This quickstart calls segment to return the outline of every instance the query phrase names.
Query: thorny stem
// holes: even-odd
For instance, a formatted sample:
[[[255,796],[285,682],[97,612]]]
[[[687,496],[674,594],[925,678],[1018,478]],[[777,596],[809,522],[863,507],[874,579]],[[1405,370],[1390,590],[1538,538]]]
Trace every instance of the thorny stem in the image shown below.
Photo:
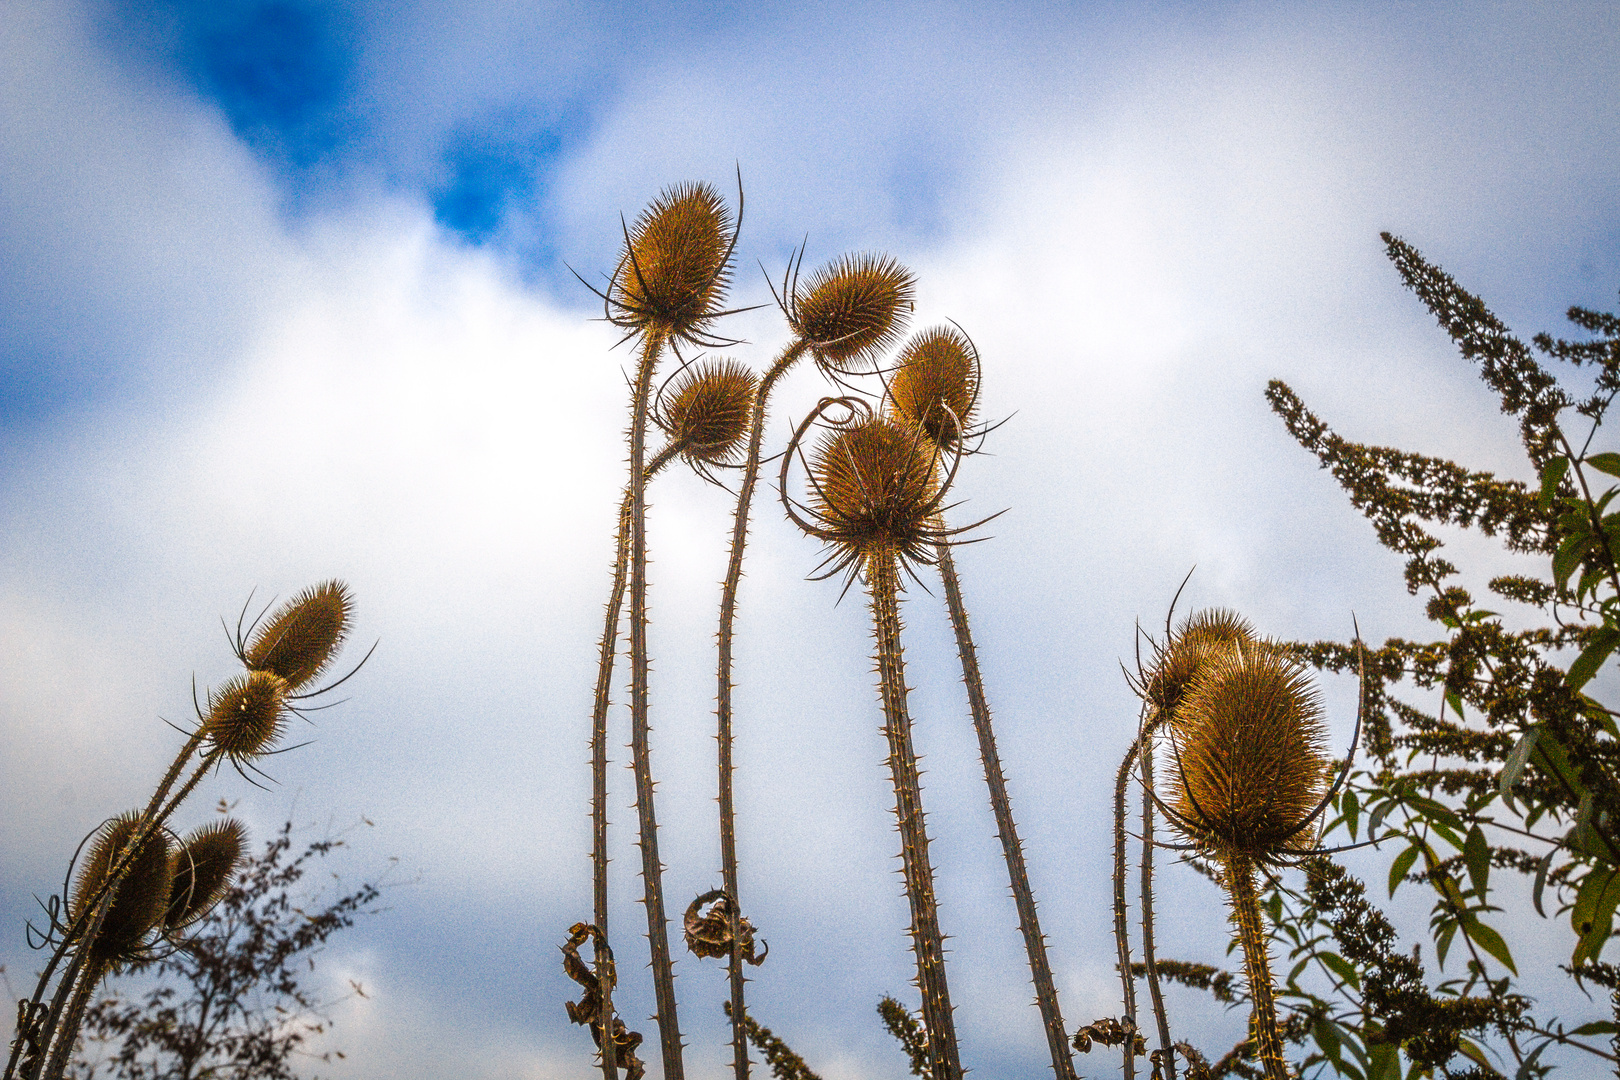
[[[104,961],[89,960],[84,966],[79,976],[77,987],[50,1055],[41,1074],[42,1080],[61,1080],[74,1047],[77,1041],[77,1034],[90,998],[106,973],[109,965]]]
[[[630,452],[631,550],[630,568],[631,706],[632,752],[639,820],[639,843],[642,857],[645,901],[664,1076],[666,1080],[683,1080],[682,1052],[661,877],[663,868],[658,853],[649,748],[648,698],[649,666],[646,632],[645,439],[652,376],[665,340],[663,332],[654,327],[646,332],[634,393],[629,441]]]
[[[939,924],[921,800],[919,778],[908,710],[898,600],[899,576],[895,553],[880,550],[865,557],[865,575],[872,608],[880,685],[902,845],[903,866],[912,918],[911,934],[917,963],[924,1022],[928,1036],[931,1080],[961,1080],[962,1074],[945,972],[943,937]]]
[[[594,915],[599,933],[593,937],[594,960],[605,1025],[602,1058],[604,1080],[617,1080],[616,1049],[610,1036],[612,1015],[612,967],[607,958],[608,881],[607,826],[607,727],[613,669],[618,646],[620,620],[625,590],[630,539],[632,495],[628,482],[620,507],[614,574],[600,646],[599,671],[593,710],[592,747],[593,788],[592,801],[594,887]],[[643,470],[649,482],[681,449],[672,443],[664,447]]]
[[[1263,927],[1255,877],[1255,866],[1248,856],[1231,852],[1224,857],[1226,883],[1239,933],[1253,1010],[1250,1032],[1268,1080],[1289,1080],[1281,1036],[1277,1026],[1274,984],[1271,973],[1267,937]]]
[[[955,636],[994,815],[1002,845],[1036,993],[1036,999],[1046,1031],[1054,1072],[1058,1080],[1075,1080],[1076,1075],[1037,914],[996,743],[991,718],[950,544],[944,540],[936,544],[936,555]]]
[[[779,355],[758,386],[753,405],[746,464],[736,506],[727,575],[723,585],[717,639],[717,698],[718,794],[723,884],[729,900],[731,952],[728,962],[731,997],[732,1042],[736,1080],[746,1080],[749,1069],[745,1023],[746,1015],[739,923],[741,916],[734,824],[732,702],[732,651],[735,615],[752,499],[761,466],[763,435],[770,389],[807,350],[807,342],[796,339]]]
[[[1140,859],[1142,926],[1142,942],[1146,975],[1159,1035],[1165,1080],[1175,1080],[1175,1049],[1171,1036],[1158,973],[1154,943],[1154,922],[1152,889],[1153,867],[1153,802],[1150,793],[1153,789],[1153,748],[1151,727],[1141,735],[1140,768],[1143,788],[1142,803],[1142,853]]]
[[[1133,1080],[1135,1074],[1134,1057],[1134,1040],[1130,1036],[1136,1029],[1136,1004],[1130,952],[1126,890],[1126,798],[1131,775],[1141,743],[1133,740],[1117,772],[1114,799],[1114,922],[1123,994],[1124,1022],[1130,1027],[1124,1044],[1122,1074],[1124,1080]]]

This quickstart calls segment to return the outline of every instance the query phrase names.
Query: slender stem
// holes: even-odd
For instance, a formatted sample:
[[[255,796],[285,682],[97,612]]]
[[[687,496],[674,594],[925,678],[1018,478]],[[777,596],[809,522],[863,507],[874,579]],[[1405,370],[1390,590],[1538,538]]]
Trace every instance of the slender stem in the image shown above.
[[[652,377],[665,336],[655,329],[646,333],[634,392],[630,433],[631,549],[630,567],[631,713],[633,768],[636,786],[645,901],[664,1076],[666,1080],[683,1080],[682,1052],[661,877],[663,868],[658,852],[649,746],[648,698],[649,666],[647,643],[645,505],[645,438]]]
[[[61,1080],[75,1044],[84,1013],[90,998],[106,973],[109,966],[107,962],[92,959],[86,962],[80,973],[71,1003],[60,1027],[49,1057],[40,1075],[43,1080]]]
[[[1058,1002],[1045,945],[1006,786],[974,644],[949,542],[936,543],[936,554],[950,617],[955,634],[992,809],[1003,850],[1039,1007],[1057,1080],[1075,1080],[1076,1074]]]
[[[1251,1022],[1251,1034],[1268,1080],[1290,1080],[1282,1042],[1277,1024],[1274,988],[1270,967],[1269,942],[1263,926],[1256,884],[1256,867],[1248,857],[1237,853],[1228,853],[1224,859],[1226,881],[1242,946],[1253,1011]]]
[[[607,934],[608,919],[607,788],[607,734],[612,676],[618,645],[620,620],[626,584],[630,539],[632,495],[628,481],[619,512],[613,583],[606,608],[605,625],[600,644],[599,672],[593,707],[592,748],[593,789],[592,797],[594,892],[594,919],[599,932],[593,939],[594,958],[602,1007],[604,1032],[611,1033],[613,981]],[[666,445],[643,470],[648,482],[682,449],[674,444]],[[605,1080],[617,1080],[616,1049],[609,1034],[603,1041],[602,1066]]]
[[[722,592],[717,640],[718,661],[717,694],[718,794],[723,884],[729,900],[732,948],[728,963],[731,998],[733,1064],[736,1080],[746,1080],[749,1069],[742,961],[738,921],[742,918],[735,839],[733,785],[732,679],[734,622],[752,499],[761,466],[763,436],[770,390],[804,353],[808,344],[798,339],[785,348],[759,384],[753,404],[747,460],[736,506],[728,569]]]
[[[1119,970],[1122,983],[1123,1019],[1130,1029],[1124,1043],[1122,1073],[1124,1080],[1133,1080],[1135,1072],[1133,1035],[1136,1029],[1136,1003],[1131,961],[1126,894],[1126,799],[1130,778],[1139,749],[1139,742],[1133,740],[1117,772],[1114,799],[1114,918]]]
[[[911,935],[916,956],[924,1022],[927,1029],[932,1080],[961,1080],[962,1074],[946,978],[943,939],[939,923],[920,790],[920,784],[908,710],[898,598],[899,578],[896,555],[882,550],[866,556],[865,577],[871,600],[880,684],[902,846],[903,866],[912,918]]]
[[[1140,860],[1142,922],[1142,939],[1145,969],[1159,1035],[1165,1080],[1176,1080],[1174,1051],[1158,973],[1154,943],[1154,923],[1152,889],[1153,863],[1153,837],[1154,819],[1151,793],[1153,789],[1153,751],[1152,732],[1150,728],[1141,735],[1142,748],[1139,757],[1143,789],[1142,802],[1142,852]]]

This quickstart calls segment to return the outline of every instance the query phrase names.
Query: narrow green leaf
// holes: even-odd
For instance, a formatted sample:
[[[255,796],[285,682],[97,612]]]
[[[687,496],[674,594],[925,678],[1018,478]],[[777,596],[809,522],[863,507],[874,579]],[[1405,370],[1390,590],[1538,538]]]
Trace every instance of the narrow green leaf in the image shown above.
[[[1487,891],[1490,868],[1490,850],[1481,827],[1476,823],[1468,833],[1463,852],[1465,863],[1475,895],[1483,901]]]
[[[1354,966],[1337,954],[1329,952],[1317,953],[1317,958],[1340,979],[1354,989],[1360,989],[1359,975]]]
[[[1457,927],[1456,922],[1447,922],[1435,937],[1438,962],[1442,970]]]
[[[1603,1035],[1620,1033],[1620,1026],[1610,1021],[1593,1021],[1582,1025],[1568,1033],[1572,1035],[1582,1036]]]
[[[1602,665],[1620,644],[1620,630],[1611,625],[1606,625],[1593,636],[1588,645],[1570,667],[1566,676],[1567,683],[1573,690],[1579,690],[1596,675]]]
[[[1546,919],[1546,914],[1542,907],[1542,896],[1552,861],[1557,852],[1557,848],[1547,853],[1539,862],[1533,888],[1533,903],[1537,914]]]
[[[1370,1066],[1368,1072],[1368,1080],[1401,1080],[1401,1076],[1398,1047],[1391,1043],[1384,1042],[1369,1045]]]
[[[1560,483],[1567,473],[1570,462],[1567,457],[1561,455],[1550,460],[1542,471],[1541,482],[1540,501],[1543,507],[1550,506],[1557,492]]]
[[[1566,588],[1568,580],[1580,563],[1582,558],[1594,543],[1595,539],[1589,530],[1583,528],[1571,534],[1563,541],[1554,557],[1552,568],[1556,585],[1561,589]]]
[[[1613,476],[1620,477],[1620,453],[1604,452],[1584,458],[1583,463],[1599,471]]]
[[[1360,808],[1358,797],[1354,791],[1346,790],[1340,800],[1341,814],[1344,819],[1353,842],[1357,839],[1359,822]]]
[[[1393,898],[1399,885],[1403,881],[1417,859],[1421,849],[1419,844],[1414,843],[1393,860],[1389,873],[1389,896]]]
[[[1599,957],[1612,929],[1615,910],[1620,903],[1620,870],[1610,867],[1600,866],[1591,869],[1581,881],[1575,903],[1571,910],[1571,926],[1579,939],[1571,962],[1576,965]]]
[[[1541,731],[1540,726],[1533,726],[1524,732],[1515,744],[1506,760],[1499,784],[1499,789],[1504,798],[1510,794],[1510,788],[1520,780],[1527,762]]]
[[[1510,970],[1516,977],[1517,971],[1506,943],[1498,932],[1484,923],[1475,919],[1464,924],[1464,933],[1478,945]]]
[[[1338,1035],[1337,1026],[1331,1021],[1324,1019],[1317,1021],[1312,1028],[1312,1033],[1315,1040],[1325,1057],[1336,1065],[1340,1062],[1342,1052],[1341,1041]]]

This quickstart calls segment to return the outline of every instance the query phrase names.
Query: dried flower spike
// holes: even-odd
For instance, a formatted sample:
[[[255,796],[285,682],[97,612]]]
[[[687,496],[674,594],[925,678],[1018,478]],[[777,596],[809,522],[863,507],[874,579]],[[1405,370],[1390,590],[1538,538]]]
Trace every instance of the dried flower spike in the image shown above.
[[[242,655],[245,665],[253,670],[272,672],[286,681],[289,690],[297,691],[323,672],[347,634],[352,611],[352,601],[345,582],[331,580],[308,589],[283,606],[256,633]]]
[[[939,327],[914,336],[907,344],[889,381],[888,392],[891,415],[907,423],[921,427],[939,447],[950,448],[960,443],[963,435],[972,425],[978,402],[979,382],[978,357],[970,341],[955,327]]]
[[[211,694],[209,715],[205,723],[206,737],[217,751],[238,762],[258,756],[267,751],[284,730],[289,683],[280,676],[268,670],[256,670],[232,679]]]
[[[912,305],[915,284],[911,272],[890,256],[864,253],[844,256],[814,272],[802,286],[796,286],[788,304],[789,324],[797,337],[808,342],[821,364],[844,373],[856,368],[889,345],[903,330],[904,314]]]
[[[711,185],[699,182],[666,189],[638,218],[628,235],[626,247],[608,292],[616,323],[629,329],[689,340],[702,332],[707,323],[714,318],[728,283],[728,269],[736,232],[731,212]]]
[[[136,957],[147,934],[162,921],[170,899],[173,871],[167,834],[161,828],[150,831],[137,849],[128,872],[119,883],[90,949],[90,958],[97,963],[114,963]],[[75,921],[85,914],[93,898],[100,893],[119,854],[135,834],[142,816],[131,810],[101,827],[74,885],[68,913]]]
[[[173,858],[173,881],[164,922],[167,930],[180,929],[202,918],[223,897],[243,859],[246,835],[245,826],[233,819],[227,819],[198,829],[188,836]]]
[[[729,359],[717,358],[691,366],[679,374],[666,392],[667,402],[660,408],[657,418],[664,431],[690,462],[710,465],[735,465],[742,449],[742,439],[748,431],[757,383],[755,374],[741,363]]]
[[[811,509],[821,526],[820,536],[843,551],[848,560],[863,559],[875,553],[898,554],[914,562],[931,562],[930,548],[939,531],[931,522],[940,506],[935,447],[912,430],[880,416],[873,416],[824,434],[814,452],[810,466],[814,492]]]

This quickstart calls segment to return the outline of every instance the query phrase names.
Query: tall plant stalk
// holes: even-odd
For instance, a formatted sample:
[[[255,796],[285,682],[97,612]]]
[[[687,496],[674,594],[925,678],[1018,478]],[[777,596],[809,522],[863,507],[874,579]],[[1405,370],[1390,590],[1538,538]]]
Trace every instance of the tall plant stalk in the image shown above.
[[[1133,1080],[1135,1073],[1136,1000],[1130,948],[1126,886],[1127,866],[1126,843],[1127,794],[1140,746],[1140,740],[1132,742],[1117,772],[1114,795],[1114,925],[1118,955],[1118,968],[1122,982],[1123,1021],[1128,1028],[1124,1042],[1122,1072],[1123,1080]]]
[[[1142,790],[1142,851],[1140,859],[1141,908],[1144,967],[1160,1040],[1161,1069],[1165,1080],[1176,1080],[1174,1052],[1157,965],[1154,937],[1153,877],[1154,815],[1152,798],[1149,793],[1153,791],[1153,732],[1150,728],[1141,735],[1140,765]]]
[[[934,546],[960,659],[992,808],[1003,850],[1043,1025],[1045,1029],[1055,1076],[1060,1080],[1075,1080],[1076,1074],[1059,1005],[1020,842],[1013,817],[974,644],[949,542],[943,539]]]
[[[1289,1080],[1289,1072],[1284,1056],[1284,1047],[1277,1024],[1274,986],[1270,965],[1268,938],[1263,925],[1256,883],[1256,868],[1254,862],[1244,854],[1232,852],[1225,861],[1224,872],[1244,957],[1245,970],[1252,1002],[1251,1035],[1268,1080]]]

